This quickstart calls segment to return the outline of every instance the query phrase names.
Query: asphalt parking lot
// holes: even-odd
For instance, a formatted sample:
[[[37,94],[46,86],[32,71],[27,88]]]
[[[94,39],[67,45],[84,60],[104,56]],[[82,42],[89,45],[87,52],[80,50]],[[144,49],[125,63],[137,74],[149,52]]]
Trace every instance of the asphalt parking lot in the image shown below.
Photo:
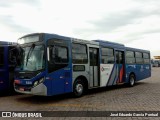
[[[160,111],[160,68],[152,68],[152,77],[139,82],[133,87],[127,87],[123,85],[110,87],[106,88],[90,90],[86,95],[80,98],[73,98],[71,94],[68,94],[50,97],[36,96],[30,95],[16,94],[9,96],[5,95],[1,95],[0,98],[0,111]],[[123,120],[128,119],[132,120],[141,119],[149,120],[147,119],[160,119],[160,118],[156,117],[105,117],[91,117],[93,118],[87,117],[77,117],[76,119],[93,120],[98,118],[103,120],[108,119],[112,120],[117,119],[121,119]],[[41,118],[44,119],[75,119],[75,117],[69,118],[71,117],[49,117],[47,118]],[[29,119],[27,118],[20,118],[23,119]]]

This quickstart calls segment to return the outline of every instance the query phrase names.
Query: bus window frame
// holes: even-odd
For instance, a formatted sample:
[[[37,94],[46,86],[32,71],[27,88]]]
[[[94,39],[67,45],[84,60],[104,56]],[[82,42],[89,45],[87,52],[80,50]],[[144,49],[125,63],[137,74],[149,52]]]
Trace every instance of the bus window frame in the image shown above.
[[[126,64],[138,64],[136,62],[135,51],[130,50],[126,50],[125,53]],[[133,56],[128,57],[127,55],[126,53],[128,52],[132,52],[133,54]],[[131,59],[133,59],[133,62],[131,63],[127,61],[128,58]]]
[[[72,55],[72,63],[75,64],[88,64],[88,60],[89,62],[88,58],[89,60],[88,55],[88,49],[86,44],[80,43],[72,43],[72,47],[71,51]],[[76,44],[80,45],[85,46],[86,50],[86,54],[84,55],[87,55],[86,60],[86,62],[84,58],[83,61],[84,62],[76,62],[78,61],[74,62],[73,61],[73,54],[83,54],[81,53],[73,53],[73,45]]]
[[[116,62],[115,59],[115,52],[114,48],[108,47],[101,47],[101,63],[103,64],[114,64]],[[102,63],[102,58],[103,56],[108,57],[112,58],[113,56],[113,61],[110,63],[108,62],[108,58],[107,59],[107,63],[103,62]],[[113,50],[113,54],[111,55],[112,54],[107,54],[103,55],[103,49],[112,49]]]
[[[54,46],[50,46],[49,49],[52,49],[52,50],[50,50],[50,52],[49,52],[50,54],[49,54],[49,58],[51,63],[54,63],[54,64],[68,64],[69,63],[69,50],[67,46],[54,45]],[[60,62],[56,62],[54,59],[56,59],[51,57],[53,53],[52,51],[53,51],[53,49],[58,48],[58,47],[61,47],[61,48],[66,48],[66,52],[67,52],[67,62],[62,62],[60,63]],[[53,59],[53,60],[52,60]]]
[[[70,59],[69,58],[69,46],[67,42],[68,41],[62,40],[64,39],[50,38],[52,39],[48,39],[47,42],[47,59],[48,63],[47,61],[48,66],[47,69],[48,69],[48,73],[51,73],[64,68],[68,66],[69,64]],[[58,46],[67,48],[67,58],[68,62],[66,63],[57,63],[53,61],[51,63],[51,55],[52,51],[51,53],[51,48],[54,48],[54,46]],[[55,66],[51,68],[50,66],[52,66],[50,65]],[[61,67],[56,67],[56,66],[60,66]]]

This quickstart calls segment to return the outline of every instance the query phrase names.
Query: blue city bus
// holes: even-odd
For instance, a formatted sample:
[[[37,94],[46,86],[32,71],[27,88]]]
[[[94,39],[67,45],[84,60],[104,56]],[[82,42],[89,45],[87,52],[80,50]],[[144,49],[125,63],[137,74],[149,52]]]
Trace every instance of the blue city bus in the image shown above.
[[[17,64],[17,58],[16,60],[18,53],[17,44],[12,42],[10,42],[0,41],[0,93],[9,92],[13,92],[14,90],[13,84],[14,82],[14,70]]]
[[[22,50],[21,51],[21,65],[15,69],[15,73],[14,88],[16,92],[37,95],[49,96],[67,93],[72,93],[78,97],[82,96],[88,89],[103,87],[121,84],[127,84],[134,87],[135,82],[149,77],[151,76],[150,53],[149,51],[137,49],[126,47],[122,44],[107,41],[99,40],[94,40],[90,41],[72,38],[58,35],[54,34],[42,33],[36,33],[22,36],[18,41]],[[131,51],[134,55],[132,57]]]

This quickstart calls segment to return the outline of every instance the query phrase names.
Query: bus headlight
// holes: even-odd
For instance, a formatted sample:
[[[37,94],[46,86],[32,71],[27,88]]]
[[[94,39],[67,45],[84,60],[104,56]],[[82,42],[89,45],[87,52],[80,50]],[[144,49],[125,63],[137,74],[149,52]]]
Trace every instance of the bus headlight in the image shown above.
[[[44,82],[44,78],[42,78],[39,80],[34,82],[33,87],[34,85],[34,87],[43,82]]]
[[[44,78],[42,78],[39,80],[39,84],[43,82],[44,82]]]
[[[34,83],[34,87],[38,85],[38,81],[35,81]]]

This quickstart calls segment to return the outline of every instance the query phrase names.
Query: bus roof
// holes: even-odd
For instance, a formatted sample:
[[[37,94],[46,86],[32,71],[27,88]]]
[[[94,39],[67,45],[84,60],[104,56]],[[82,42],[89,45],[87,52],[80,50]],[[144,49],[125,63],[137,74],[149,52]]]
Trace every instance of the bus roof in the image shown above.
[[[60,39],[60,38],[63,39],[61,38],[66,39],[70,39],[70,37],[68,37],[56,34],[52,33],[30,33],[32,34],[27,34],[19,38],[20,39],[24,37],[35,35],[46,35],[43,37],[47,37],[45,38],[50,39],[54,37]]]
[[[23,38],[24,37],[30,36],[31,35],[31,36],[34,35],[43,35],[41,36],[45,37],[46,40],[55,38],[56,39],[61,39],[66,40],[77,43],[91,44],[99,45],[99,43],[94,41],[85,40],[71,37],[65,36],[60,35],[51,33],[32,33],[32,34],[28,34],[23,36],[20,38],[19,39]]]
[[[123,50],[125,46],[122,44],[108,41],[102,40],[92,40],[99,43],[100,45],[110,47],[123,48]]]
[[[44,33],[41,34],[45,34],[47,38],[54,38],[52,37],[59,39],[67,40],[71,40],[72,42],[83,43],[88,44],[86,43],[91,44],[99,44],[97,42],[93,41],[92,41],[81,39],[70,37],[60,35],[56,34]]]
[[[17,43],[13,42],[1,41],[0,42],[1,47],[3,45],[9,45],[7,46],[12,45],[17,45]]]
[[[150,51],[148,50],[139,49],[130,47],[126,47],[126,50],[137,51],[141,52],[145,52],[150,53]]]
[[[114,42],[112,42],[104,40],[98,40],[100,39],[94,40],[90,40],[92,41],[87,40],[79,39],[71,37],[64,36],[52,33],[31,33],[33,34],[28,34],[18,39],[20,39],[24,37],[26,37],[30,35],[43,35],[41,36],[45,37],[46,40],[54,38],[59,39],[67,40],[73,42],[88,44],[92,44],[99,45],[106,47],[112,47],[121,49],[125,50],[123,49],[135,51],[147,52],[149,53],[150,51],[149,50],[137,49],[138,48],[125,47],[125,45],[123,44],[118,43]],[[0,43],[1,45],[1,41]]]

